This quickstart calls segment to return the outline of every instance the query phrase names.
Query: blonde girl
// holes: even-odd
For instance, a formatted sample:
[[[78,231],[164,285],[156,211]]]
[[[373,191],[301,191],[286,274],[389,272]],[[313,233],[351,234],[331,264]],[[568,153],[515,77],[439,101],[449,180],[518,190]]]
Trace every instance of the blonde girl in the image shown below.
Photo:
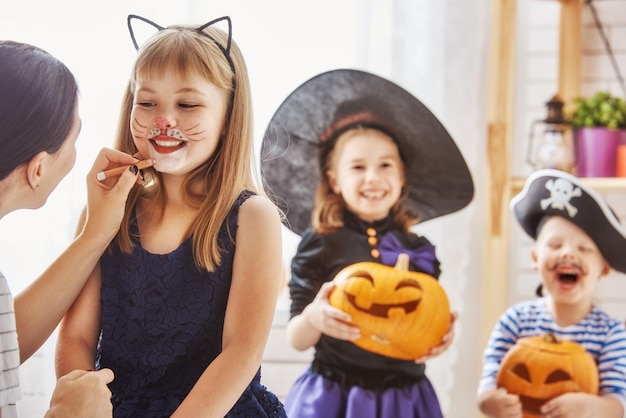
[[[133,23],[140,20],[159,29],[139,50],[122,105],[116,148],[156,161],[153,167],[143,171],[144,185],[132,190],[120,232],[65,320],[59,334],[57,372],[62,373],[69,368],[113,368],[117,378],[111,386],[115,417],[284,417],[284,409],[276,396],[260,384],[260,361],[270,329],[279,288],[281,265],[281,238],[279,210],[266,198],[255,176],[250,89],[245,62],[231,35],[230,18],[222,17],[197,28],[178,26],[164,28],[136,15],[128,18],[134,43]],[[228,31],[217,28],[228,24]]]

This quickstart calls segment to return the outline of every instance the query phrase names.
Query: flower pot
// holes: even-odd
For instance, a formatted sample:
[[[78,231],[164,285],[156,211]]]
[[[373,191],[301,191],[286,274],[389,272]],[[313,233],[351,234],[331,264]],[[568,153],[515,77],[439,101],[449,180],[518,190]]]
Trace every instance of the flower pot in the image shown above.
[[[579,128],[574,131],[574,139],[576,158],[576,174],[580,177],[616,177],[617,148],[620,143],[621,137],[620,131],[610,129],[601,127],[590,127],[588,128]]]

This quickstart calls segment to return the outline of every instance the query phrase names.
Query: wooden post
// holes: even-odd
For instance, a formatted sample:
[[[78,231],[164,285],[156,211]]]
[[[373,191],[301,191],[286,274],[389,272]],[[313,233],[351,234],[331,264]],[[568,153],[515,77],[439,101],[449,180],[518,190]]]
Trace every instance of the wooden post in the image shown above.
[[[516,36],[516,0],[492,0],[491,30],[489,60],[489,86],[487,112],[488,121],[486,190],[487,202],[486,208],[484,257],[481,287],[481,340],[484,347],[498,318],[508,306],[509,254],[509,203],[511,196],[511,154]]]
[[[482,349],[486,346],[490,334],[499,317],[508,306],[509,258],[509,235],[508,231],[509,215],[508,205],[511,197],[511,155],[516,35],[516,0],[491,0],[491,29],[489,59],[489,76],[487,114],[487,168],[485,178],[485,194],[487,198],[485,209],[485,233],[481,283],[481,318],[480,331]]]
[[[486,207],[484,253],[483,268],[481,284],[481,340],[484,348],[495,323],[508,306],[508,287],[510,278],[509,259],[510,238],[509,233],[510,212],[509,203],[515,188],[521,188],[521,182],[514,182],[511,173],[511,163],[513,108],[516,38],[516,0],[491,0],[491,30],[489,60],[489,72],[487,152],[487,168],[485,186],[487,201]],[[582,9],[584,0],[558,0],[561,4],[559,47],[558,94],[565,103],[565,112],[570,111],[574,98],[580,95],[582,47]]]
[[[560,0],[560,7],[559,48],[558,87],[560,97],[565,103],[564,110],[568,113],[573,111],[574,99],[580,95],[582,50],[582,12],[584,0]]]

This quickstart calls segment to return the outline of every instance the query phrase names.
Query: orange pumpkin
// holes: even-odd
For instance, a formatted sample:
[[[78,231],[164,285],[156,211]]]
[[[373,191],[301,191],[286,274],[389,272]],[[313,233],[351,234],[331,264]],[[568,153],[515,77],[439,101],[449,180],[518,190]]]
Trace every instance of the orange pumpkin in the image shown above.
[[[408,270],[408,255],[400,253],[395,268],[374,262],[361,262],[350,265],[341,270],[334,279],[335,286],[329,297],[330,304],[350,314],[352,318],[352,323],[360,328],[361,337],[353,342],[361,348],[384,356],[400,359],[411,360],[421,357],[440,344],[443,337],[450,327],[451,314],[447,295],[436,279],[429,275]]]
[[[599,387],[599,379],[597,366],[592,356],[579,343],[557,339],[552,333],[541,336],[521,338],[516,343],[503,357],[497,379],[497,387],[503,387],[510,393],[519,395],[525,418],[540,417],[540,407],[548,401],[562,394],[570,392],[584,392],[597,395]]]

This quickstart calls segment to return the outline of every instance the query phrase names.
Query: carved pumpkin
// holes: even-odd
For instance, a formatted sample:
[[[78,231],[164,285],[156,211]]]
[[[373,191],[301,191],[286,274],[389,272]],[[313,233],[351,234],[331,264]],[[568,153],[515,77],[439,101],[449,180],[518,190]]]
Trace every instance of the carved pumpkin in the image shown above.
[[[360,328],[361,337],[353,342],[361,348],[384,356],[400,359],[411,360],[421,357],[440,344],[443,336],[449,329],[451,316],[447,295],[436,279],[429,275],[408,270],[409,259],[405,253],[399,255],[395,268],[374,262],[361,262],[350,265],[341,270],[334,279],[335,287],[329,297],[330,304],[350,314],[352,318],[352,323]]]
[[[540,407],[546,402],[562,394],[570,392],[584,392],[592,394],[598,394],[599,380],[597,366],[593,358],[580,344],[570,341],[560,340],[550,333],[543,336],[521,338],[516,343],[503,357],[497,379],[498,387],[503,387],[510,393],[519,395],[525,418],[540,417]]]

